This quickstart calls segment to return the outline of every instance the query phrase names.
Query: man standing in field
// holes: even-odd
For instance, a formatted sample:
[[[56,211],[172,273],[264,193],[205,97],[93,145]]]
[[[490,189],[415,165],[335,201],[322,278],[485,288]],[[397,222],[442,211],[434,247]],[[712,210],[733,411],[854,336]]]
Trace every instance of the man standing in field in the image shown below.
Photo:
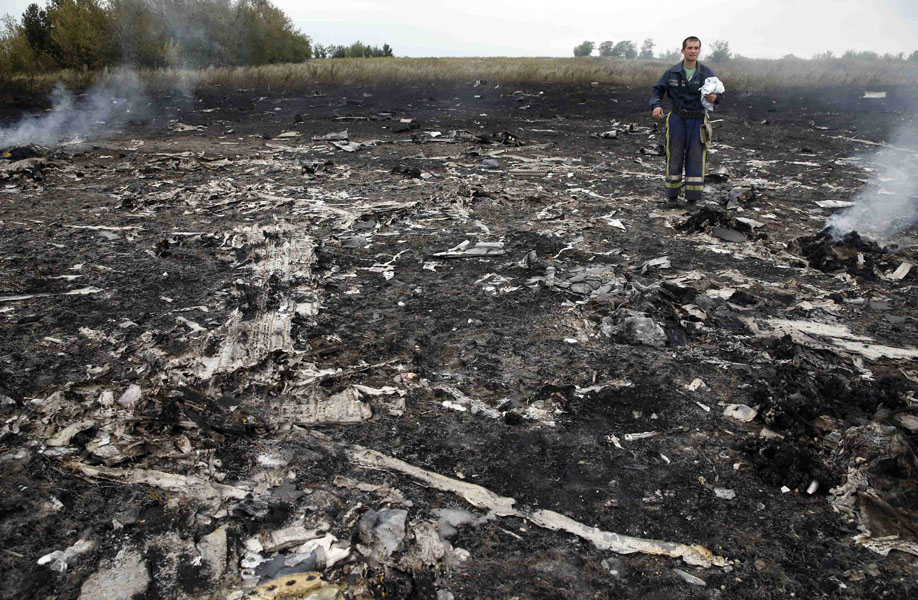
[[[667,164],[665,186],[667,202],[672,206],[676,206],[680,190],[684,187],[686,201],[693,204],[701,199],[704,182],[706,147],[702,142],[701,131],[705,123],[706,112],[701,100],[701,89],[706,79],[714,77],[713,71],[697,61],[701,46],[699,38],[692,36],[683,41],[681,52],[685,59],[667,70],[653,87],[650,98],[652,117],[656,120],[664,119],[664,112],[661,103],[664,95],[668,95],[673,105],[672,111],[665,115],[666,125],[666,150]],[[721,94],[712,94],[705,95],[705,100],[714,104],[720,103]],[[683,186],[683,170],[685,175]]]

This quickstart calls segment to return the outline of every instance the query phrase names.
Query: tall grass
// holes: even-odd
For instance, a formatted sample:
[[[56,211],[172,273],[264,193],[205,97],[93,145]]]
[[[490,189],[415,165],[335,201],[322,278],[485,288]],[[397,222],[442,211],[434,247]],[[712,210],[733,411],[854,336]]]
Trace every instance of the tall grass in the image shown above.
[[[418,58],[322,59],[293,64],[282,64],[254,67],[213,67],[195,71],[171,69],[138,71],[143,86],[150,91],[163,91],[181,88],[192,90],[281,89],[290,90],[307,90],[320,86],[383,86],[419,82],[458,84],[480,81],[507,86],[570,85],[587,85],[593,82],[608,85],[639,87],[650,87],[670,64],[657,60],[628,60],[590,57],[586,58]],[[782,59],[778,60],[740,58],[721,64],[710,65],[731,91],[759,91],[850,86],[867,88],[888,85],[918,85],[918,63],[898,60],[831,59],[827,60]],[[62,71],[48,75],[16,78],[15,83],[36,92],[48,91],[58,82],[72,88],[84,88],[101,79],[117,78],[119,72]]]

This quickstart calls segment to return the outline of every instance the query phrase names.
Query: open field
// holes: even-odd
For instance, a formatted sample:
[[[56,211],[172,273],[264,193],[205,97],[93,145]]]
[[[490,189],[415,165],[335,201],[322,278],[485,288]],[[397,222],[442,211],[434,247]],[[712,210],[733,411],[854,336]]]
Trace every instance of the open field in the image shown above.
[[[239,89],[263,89],[308,90],[317,85],[391,85],[421,82],[463,84],[477,81],[499,82],[504,85],[587,85],[593,83],[644,88],[654,84],[668,63],[657,60],[629,60],[592,57],[587,58],[396,58],[311,60],[304,63],[271,65],[259,67],[215,68],[200,70],[141,70],[136,73],[149,92],[167,92],[178,88],[233,92]],[[773,60],[741,58],[712,66],[729,89],[736,91],[777,91],[791,89],[811,89],[832,87],[911,86],[918,85],[918,63],[909,61],[877,60],[809,60],[789,59]],[[16,93],[47,93],[59,82],[71,88],[84,89],[95,83],[120,76],[118,72],[64,71],[43,76],[13,77],[7,81],[0,104],[16,103],[19,99]]]
[[[818,235],[829,217],[874,184],[867,157],[916,121],[910,88],[890,88],[887,99],[861,99],[864,89],[729,94],[718,114],[704,202],[697,210],[663,208],[661,132],[647,117],[647,95],[591,75],[548,86],[520,85],[421,83],[308,87],[308,79],[288,81],[294,91],[233,91],[241,82],[214,71],[215,91],[157,98],[145,124],[92,124],[98,137],[0,163],[0,498],[0,598],[96,598],[103,589],[141,598],[281,598],[279,589],[322,589],[323,598],[909,598],[918,590],[918,327],[918,231],[908,226],[882,245],[852,236],[839,243]],[[491,81],[484,66],[457,79]]]

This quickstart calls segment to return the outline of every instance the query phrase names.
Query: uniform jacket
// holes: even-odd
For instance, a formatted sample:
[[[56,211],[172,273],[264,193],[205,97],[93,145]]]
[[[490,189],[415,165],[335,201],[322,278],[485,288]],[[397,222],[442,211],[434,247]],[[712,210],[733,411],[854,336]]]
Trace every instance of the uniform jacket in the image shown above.
[[[653,87],[650,98],[651,109],[661,106],[664,94],[669,96],[675,108],[691,111],[699,111],[704,110],[700,95],[700,90],[707,78],[715,76],[713,71],[708,67],[700,62],[697,63],[696,70],[691,80],[687,82],[683,68],[683,61],[669,68]],[[723,94],[718,94],[714,104],[718,104]]]

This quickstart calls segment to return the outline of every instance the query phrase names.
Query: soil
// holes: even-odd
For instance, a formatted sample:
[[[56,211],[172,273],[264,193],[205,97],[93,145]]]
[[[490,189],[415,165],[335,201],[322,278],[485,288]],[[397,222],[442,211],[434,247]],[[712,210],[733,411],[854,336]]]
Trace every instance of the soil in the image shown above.
[[[650,121],[645,92],[606,86],[511,89],[481,81],[481,85],[318,89],[307,95],[268,90],[157,99],[151,121],[126,125],[87,142],[46,149],[39,165],[9,176],[0,190],[0,567],[4,575],[0,598],[78,598],[84,581],[125,547],[139,548],[153,579],[143,598],[233,597],[246,539],[296,523],[322,521],[352,551],[350,560],[322,573],[358,598],[629,598],[908,598],[915,594],[918,558],[897,550],[884,557],[856,544],[858,517],[835,510],[830,492],[850,475],[838,449],[848,429],[874,422],[893,428],[913,454],[917,435],[901,423],[916,412],[916,358],[867,356],[826,337],[762,332],[777,319],[843,325],[866,343],[901,349],[917,348],[918,266],[900,280],[889,277],[903,262],[918,263],[914,228],[893,247],[863,246],[833,261],[822,259],[837,246],[819,236],[831,212],[815,202],[852,199],[870,176],[853,160],[893,137],[899,125],[916,120],[897,100],[860,100],[861,91],[728,95],[717,113],[709,169],[729,172],[709,179],[701,209],[662,205],[663,157],[640,152],[662,142],[662,130]],[[702,546],[730,561],[726,567],[696,568],[669,557],[604,552],[585,540],[511,516],[462,525],[450,544],[468,552],[467,560],[408,568],[397,551],[380,564],[358,548],[355,524],[366,510],[405,507],[411,528],[446,506],[486,513],[401,473],[363,468],[347,457],[356,444],[450,478],[476,484],[531,509],[549,509],[608,532]],[[190,475],[252,491],[219,511],[178,490],[87,475],[77,464]],[[288,415],[303,389],[322,405],[357,385],[400,392],[362,395],[373,416],[344,424]],[[194,546],[221,525],[228,530],[227,575],[215,579]],[[269,315],[289,315],[289,344],[259,349],[245,325]],[[36,561],[82,539],[96,543],[59,574]],[[242,331],[232,365],[202,377],[205,359],[224,356],[234,317]],[[873,491],[913,489],[918,472],[884,469]],[[621,323],[629,310],[651,319],[663,333],[656,344]],[[502,243],[494,255],[442,257],[464,241]],[[338,476],[399,490],[404,501],[334,484]],[[351,142],[380,141],[350,153],[315,137],[347,129]],[[910,528],[918,527],[915,496],[896,492],[894,505]],[[722,415],[733,403],[755,407],[758,416],[746,423]],[[93,420],[60,446],[47,444],[64,426]],[[278,248],[290,250],[284,267],[261,268]],[[110,436],[115,455],[99,452],[99,436]],[[675,569],[703,578],[705,586],[689,584]],[[729,242],[714,230],[740,233],[745,241]],[[141,389],[139,400],[123,400],[132,383]],[[176,131],[176,121],[200,129]]]

